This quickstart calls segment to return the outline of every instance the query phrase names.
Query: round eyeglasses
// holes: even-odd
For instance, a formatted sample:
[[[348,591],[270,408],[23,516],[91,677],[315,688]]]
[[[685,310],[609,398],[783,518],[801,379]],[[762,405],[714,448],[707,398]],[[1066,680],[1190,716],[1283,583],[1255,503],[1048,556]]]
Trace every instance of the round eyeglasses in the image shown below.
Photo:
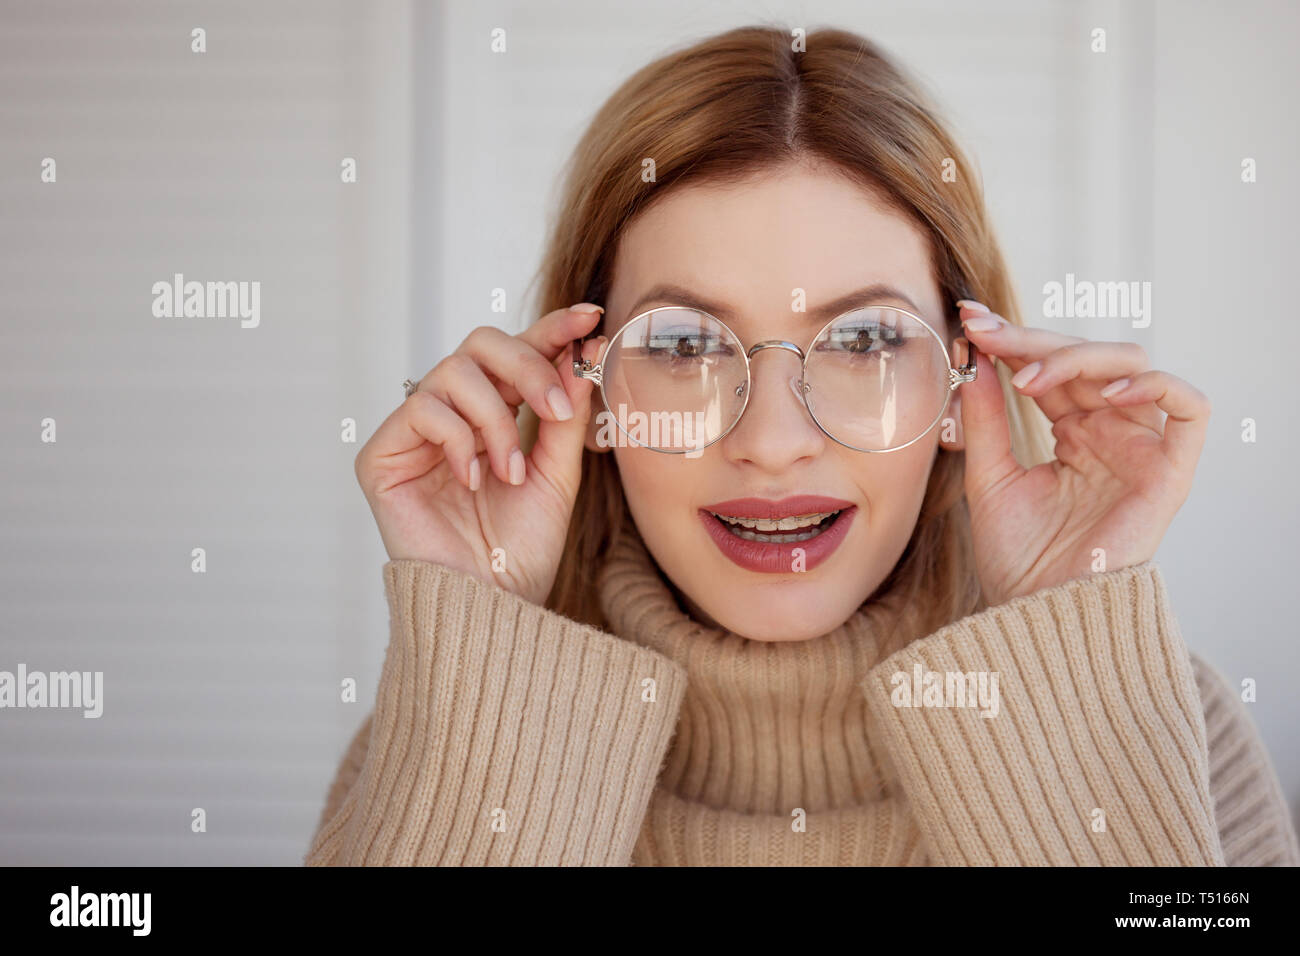
[[[787,340],[764,340],[746,350],[735,333],[716,317],[694,308],[672,306],[652,309],[633,318],[612,337],[598,363],[581,359],[582,340],[573,341],[573,375],[595,381],[614,423],[631,444],[670,454],[696,453],[728,435],[744,414],[752,387],[751,358],[765,348],[787,349],[801,358],[800,374],[788,381],[820,429],[838,444],[867,453],[896,451],[917,442],[941,420],[954,389],[976,377],[975,345],[958,338],[967,351],[968,363],[953,368],[945,342],[929,324],[909,311],[891,306],[871,306],[850,311],[825,324],[806,352]]]

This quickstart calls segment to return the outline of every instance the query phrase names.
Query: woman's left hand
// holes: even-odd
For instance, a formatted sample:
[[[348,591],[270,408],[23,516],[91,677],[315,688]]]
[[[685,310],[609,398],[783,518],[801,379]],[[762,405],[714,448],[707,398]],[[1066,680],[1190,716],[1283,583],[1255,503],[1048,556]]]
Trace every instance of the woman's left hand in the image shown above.
[[[1211,413],[1209,398],[1185,381],[1164,371],[1152,370],[1145,350],[1135,343],[1091,341],[1038,328],[1021,328],[964,300],[960,303],[965,335],[978,349],[976,380],[960,386],[965,452],[965,489],[970,509],[977,568],[987,602],[993,605],[1091,573],[1136,565],[1151,559],[1171,521],[1189,493]],[[1012,380],[1018,391],[1032,397],[1051,421],[1056,439],[1055,460],[1026,469],[1013,458],[1004,397],[990,357],[995,355],[1017,373]],[[981,329],[979,319],[997,320],[997,329]],[[1129,385],[1111,391],[1107,387],[1123,379]]]

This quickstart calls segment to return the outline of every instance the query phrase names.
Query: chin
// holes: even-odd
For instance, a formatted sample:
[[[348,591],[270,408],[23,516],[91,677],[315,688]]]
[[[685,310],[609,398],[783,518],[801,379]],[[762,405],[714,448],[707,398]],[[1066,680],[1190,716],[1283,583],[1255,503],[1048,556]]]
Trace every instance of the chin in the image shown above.
[[[750,639],[769,642],[795,642],[809,640],[825,635],[845,622],[861,603],[861,599],[854,601],[850,588],[810,577],[790,577],[779,582],[771,576],[746,573],[741,581],[732,580],[733,575],[723,575],[716,579],[722,584],[721,590],[729,596],[724,607],[704,608],[705,612],[723,628]]]
[[[827,619],[824,624],[820,624],[805,617],[801,619],[790,617],[781,619],[768,616],[760,617],[746,614],[750,620],[739,621],[727,629],[750,640],[768,643],[796,643],[818,638],[834,630],[844,621],[837,619]]]

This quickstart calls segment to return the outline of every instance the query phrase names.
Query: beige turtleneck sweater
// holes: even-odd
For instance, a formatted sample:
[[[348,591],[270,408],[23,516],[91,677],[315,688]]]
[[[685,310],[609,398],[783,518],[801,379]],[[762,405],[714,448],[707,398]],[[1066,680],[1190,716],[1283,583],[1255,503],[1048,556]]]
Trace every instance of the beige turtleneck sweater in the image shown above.
[[[869,602],[835,631],[811,641],[771,644],[704,627],[685,614],[631,525],[596,578],[611,633],[571,621],[495,586],[442,565],[402,559],[383,566],[392,628],[374,707],[343,757],[304,863],[311,865],[928,865],[1013,864],[1094,865],[1300,865],[1300,849],[1275,775],[1248,712],[1223,678],[1189,652],[1178,631],[1160,572],[1153,562],[1061,584],[963,618],[886,656],[890,635],[881,606]],[[998,707],[894,706],[903,685],[919,687],[919,671],[998,673]]]

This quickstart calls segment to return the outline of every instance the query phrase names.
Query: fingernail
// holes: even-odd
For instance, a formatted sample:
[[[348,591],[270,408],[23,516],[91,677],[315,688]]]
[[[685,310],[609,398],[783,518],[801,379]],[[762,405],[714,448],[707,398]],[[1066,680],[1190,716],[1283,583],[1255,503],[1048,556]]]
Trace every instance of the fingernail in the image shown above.
[[[569,311],[583,313],[593,313],[597,312],[604,313],[603,307],[589,303],[580,303],[570,307]]]
[[[511,452],[509,459],[509,474],[511,485],[519,485],[523,483],[525,475],[525,462],[521,450],[517,448]]]
[[[957,305],[964,307],[973,311],[986,313],[990,311],[988,307],[976,301],[967,299],[958,300]]]
[[[481,471],[479,462],[476,456],[471,462],[468,470],[469,476],[469,485],[471,491],[477,491],[479,487],[481,478]]]
[[[1108,398],[1116,394],[1126,388],[1130,383],[1130,378],[1124,378],[1115,381],[1104,387],[1100,392],[1100,396]]]
[[[553,385],[547,391],[547,400],[552,412],[556,418],[562,421],[566,421],[572,418],[574,413],[571,404],[562,388]]]
[[[970,330],[978,332],[990,332],[1001,328],[1004,324],[1001,319],[991,316],[986,316],[967,319],[963,321],[963,327]]]
[[[1042,367],[1042,362],[1035,362],[1024,367],[1015,374],[1011,380],[1012,384],[1018,388],[1022,388],[1029,384],[1037,375]]]

